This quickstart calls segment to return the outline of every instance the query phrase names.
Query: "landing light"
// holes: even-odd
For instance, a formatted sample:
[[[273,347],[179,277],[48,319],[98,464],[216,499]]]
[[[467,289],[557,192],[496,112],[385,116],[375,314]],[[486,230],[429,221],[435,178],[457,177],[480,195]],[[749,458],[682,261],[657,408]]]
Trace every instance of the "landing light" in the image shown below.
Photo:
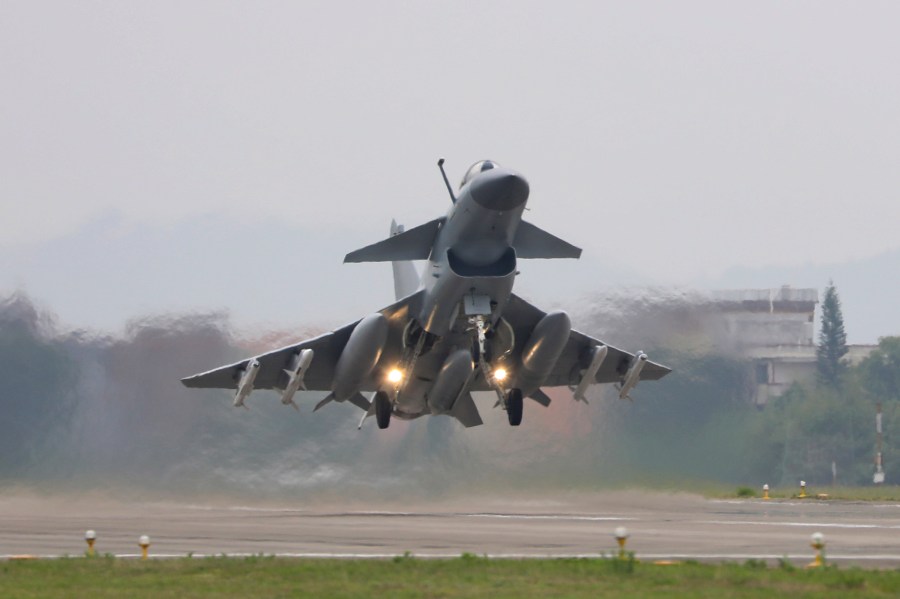
[[[390,370],[387,377],[389,382],[394,383],[400,383],[403,379],[403,372],[399,369],[395,368]]]
[[[506,370],[502,368],[496,368],[493,373],[494,378],[498,381],[502,381],[506,379],[508,374]]]

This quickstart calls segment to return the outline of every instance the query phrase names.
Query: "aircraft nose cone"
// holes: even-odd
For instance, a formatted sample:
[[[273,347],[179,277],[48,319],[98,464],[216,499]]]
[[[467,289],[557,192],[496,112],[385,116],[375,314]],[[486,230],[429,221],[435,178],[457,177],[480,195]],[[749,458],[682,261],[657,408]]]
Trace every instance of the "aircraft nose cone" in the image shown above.
[[[480,205],[487,209],[499,211],[506,211],[514,209],[524,204],[527,200],[529,193],[529,185],[524,178],[513,172],[499,168],[483,172],[472,183],[471,192],[474,200]]]

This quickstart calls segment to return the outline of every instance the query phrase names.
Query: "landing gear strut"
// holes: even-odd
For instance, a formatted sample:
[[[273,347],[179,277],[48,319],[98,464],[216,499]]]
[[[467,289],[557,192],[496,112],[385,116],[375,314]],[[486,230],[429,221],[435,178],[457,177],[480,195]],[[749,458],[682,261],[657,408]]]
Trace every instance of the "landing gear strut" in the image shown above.
[[[389,395],[384,391],[378,391],[374,397],[376,421],[379,429],[385,429],[389,427],[392,411],[392,406]]]
[[[522,390],[514,388],[509,391],[506,396],[506,410],[510,426],[518,426],[521,424],[523,413],[523,399]]]

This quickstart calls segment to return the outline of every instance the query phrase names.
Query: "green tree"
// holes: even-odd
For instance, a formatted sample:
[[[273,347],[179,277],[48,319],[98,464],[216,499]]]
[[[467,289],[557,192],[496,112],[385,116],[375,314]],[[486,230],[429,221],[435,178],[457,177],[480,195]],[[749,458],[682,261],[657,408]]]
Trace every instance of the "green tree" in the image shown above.
[[[856,369],[860,377],[863,387],[877,400],[900,400],[900,337],[884,337],[879,340],[878,348],[862,361]]]
[[[833,282],[829,280],[829,284],[825,291],[822,307],[821,326],[817,351],[817,367],[822,382],[833,387],[837,387],[846,364],[843,358],[848,351],[840,301]]]

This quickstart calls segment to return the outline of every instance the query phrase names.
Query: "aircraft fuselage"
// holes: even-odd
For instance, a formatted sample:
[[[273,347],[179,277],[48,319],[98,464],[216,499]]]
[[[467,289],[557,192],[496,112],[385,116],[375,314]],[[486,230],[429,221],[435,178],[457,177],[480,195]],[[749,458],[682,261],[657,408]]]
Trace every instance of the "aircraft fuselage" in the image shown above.
[[[527,180],[507,168],[496,167],[480,174],[462,188],[437,235],[429,261],[423,276],[425,295],[419,321],[423,328],[431,334],[442,337],[453,327],[463,306],[463,298],[468,295],[476,301],[488,301],[490,306],[490,322],[495,324],[511,294],[516,273],[516,258],[513,241],[528,199],[529,189]]]

